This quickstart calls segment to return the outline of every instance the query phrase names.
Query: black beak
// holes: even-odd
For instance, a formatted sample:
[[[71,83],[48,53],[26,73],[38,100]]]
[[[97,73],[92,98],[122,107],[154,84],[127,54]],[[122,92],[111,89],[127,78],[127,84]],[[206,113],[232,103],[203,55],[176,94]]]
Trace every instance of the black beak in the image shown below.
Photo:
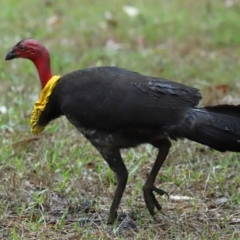
[[[5,60],[10,60],[18,57],[14,49],[10,50],[7,54],[5,58]]]

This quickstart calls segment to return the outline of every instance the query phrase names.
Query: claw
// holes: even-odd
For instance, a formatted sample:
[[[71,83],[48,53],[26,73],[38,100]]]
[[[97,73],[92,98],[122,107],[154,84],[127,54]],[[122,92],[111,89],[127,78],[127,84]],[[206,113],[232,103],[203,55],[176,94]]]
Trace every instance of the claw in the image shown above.
[[[160,195],[165,195],[169,198],[168,199],[170,198],[169,194],[165,191],[154,186],[153,186],[152,190],[159,194]]]
[[[157,200],[154,194],[153,193],[152,191],[151,194],[154,204],[158,211],[160,211],[162,208],[158,201]]]
[[[167,195],[168,199],[169,197],[168,193],[163,190],[158,188],[153,185],[154,186],[148,187],[145,186],[143,189],[144,199],[147,207],[151,215],[154,216],[155,214],[154,208],[155,209],[156,207],[159,212],[162,208],[158,201],[153,193],[154,192],[158,193],[160,195]]]

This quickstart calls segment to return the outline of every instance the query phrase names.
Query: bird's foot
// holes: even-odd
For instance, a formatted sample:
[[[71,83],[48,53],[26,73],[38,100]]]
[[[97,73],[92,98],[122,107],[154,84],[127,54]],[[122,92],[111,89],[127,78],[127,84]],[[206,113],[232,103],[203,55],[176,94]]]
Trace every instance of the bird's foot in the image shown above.
[[[157,200],[153,192],[155,192],[159,194],[160,195],[167,195],[168,199],[169,197],[168,193],[163,190],[158,188],[153,185],[151,186],[146,186],[146,184],[143,188],[143,193],[145,202],[148,209],[151,215],[154,216],[155,212],[154,211],[155,208],[160,211],[162,208],[158,201]]]
[[[110,209],[109,215],[107,220],[107,224],[113,224],[116,219],[117,221],[118,216],[117,211],[111,211]]]

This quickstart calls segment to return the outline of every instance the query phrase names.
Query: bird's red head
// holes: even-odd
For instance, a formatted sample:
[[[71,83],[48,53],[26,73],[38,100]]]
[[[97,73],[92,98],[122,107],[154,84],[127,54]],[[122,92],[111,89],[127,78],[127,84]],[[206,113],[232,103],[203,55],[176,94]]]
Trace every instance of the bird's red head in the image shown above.
[[[50,58],[48,50],[41,44],[37,41],[33,39],[24,39],[16,44],[7,54],[5,60],[10,60],[16,58],[23,58],[31,60],[35,65],[38,71],[42,87],[44,87],[48,81],[52,77],[50,65]]]

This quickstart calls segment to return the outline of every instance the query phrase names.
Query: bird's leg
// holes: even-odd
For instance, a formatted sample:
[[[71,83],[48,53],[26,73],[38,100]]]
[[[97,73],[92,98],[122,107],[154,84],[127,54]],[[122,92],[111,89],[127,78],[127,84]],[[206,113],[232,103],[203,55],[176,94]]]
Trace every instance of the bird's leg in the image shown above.
[[[117,216],[117,210],[119,206],[121,199],[127,183],[128,176],[128,172],[124,163],[121,156],[119,149],[109,149],[103,148],[105,149],[99,149],[98,147],[98,150],[107,162],[110,167],[115,173],[117,177],[117,186],[112,203],[110,209],[108,219],[108,223],[113,223]]]
[[[154,194],[153,193],[154,191],[160,195],[164,195],[164,194],[168,195],[167,192],[163,191],[163,190],[156,187],[155,187],[154,183],[157,175],[160,169],[168,154],[169,150],[171,146],[171,143],[167,138],[156,141],[150,143],[159,149],[158,154],[152,169],[144,186],[143,187],[143,193],[145,202],[148,209],[151,215],[153,216],[155,207],[159,210],[161,210],[161,206],[158,202]]]

